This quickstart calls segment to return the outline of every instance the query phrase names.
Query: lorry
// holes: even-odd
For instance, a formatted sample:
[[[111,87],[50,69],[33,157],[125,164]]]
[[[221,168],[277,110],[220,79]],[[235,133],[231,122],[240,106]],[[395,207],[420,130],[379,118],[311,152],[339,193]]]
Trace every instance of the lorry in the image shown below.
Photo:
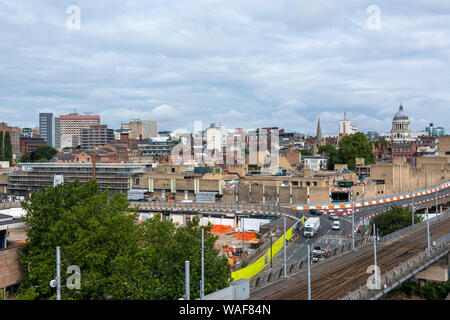
[[[304,237],[313,237],[320,227],[320,218],[316,217],[312,218],[307,219],[304,225]]]

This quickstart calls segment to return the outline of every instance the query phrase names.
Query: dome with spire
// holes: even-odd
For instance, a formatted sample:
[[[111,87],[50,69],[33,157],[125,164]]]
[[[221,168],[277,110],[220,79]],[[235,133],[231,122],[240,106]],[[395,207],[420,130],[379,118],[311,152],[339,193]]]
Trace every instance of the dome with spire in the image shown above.
[[[399,110],[394,116],[394,120],[409,120],[409,119],[406,113],[404,112],[402,104],[400,104],[399,109]]]

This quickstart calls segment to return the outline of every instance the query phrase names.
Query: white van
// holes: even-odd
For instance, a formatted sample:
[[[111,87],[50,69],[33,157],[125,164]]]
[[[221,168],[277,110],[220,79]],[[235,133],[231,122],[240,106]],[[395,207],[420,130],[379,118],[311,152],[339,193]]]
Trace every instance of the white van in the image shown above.
[[[332,227],[333,230],[339,230],[340,228],[340,222],[338,221],[334,221]]]

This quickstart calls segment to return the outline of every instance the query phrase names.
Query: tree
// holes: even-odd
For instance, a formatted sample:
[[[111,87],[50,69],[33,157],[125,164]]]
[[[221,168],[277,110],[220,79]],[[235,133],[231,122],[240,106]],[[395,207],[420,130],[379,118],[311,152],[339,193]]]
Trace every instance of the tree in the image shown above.
[[[390,210],[380,214],[372,219],[372,223],[375,223],[377,230],[379,236],[384,236],[412,225],[412,219],[411,214],[412,214],[411,210],[405,208],[393,206]],[[423,220],[415,211],[414,216],[414,223],[416,224]]]
[[[4,132],[2,131],[0,131],[0,161],[4,161],[5,160],[4,155]]]
[[[46,162],[50,160],[57,154],[57,150],[52,147],[48,146],[41,146],[37,148],[32,152],[27,154],[26,154],[21,157],[20,162]]]
[[[197,285],[201,279],[201,228],[197,216],[184,227],[176,227],[171,221],[161,221],[160,215],[156,216],[143,222],[140,226],[142,240],[140,249],[134,257],[130,256],[120,261],[115,261],[117,270],[113,291],[120,292],[120,299],[144,299],[171,300],[178,299],[184,295],[185,271],[185,261],[190,261],[190,275],[191,287],[190,294],[192,299],[199,298],[201,289]],[[217,237],[208,232],[211,226],[205,228],[205,294],[211,293],[228,286],[228,280],[230,276],[230,267],[225,257],[218,255],[219,251],[213,247]]]
[[[51,299],[56,292],[48,284],[55,277],[56,245],[61,247],[61,281],[64,285],[69,275],[65,271],[69,265],[76,265],[81,269],[82,277],[81,290],[73,290],[63,289],[61,298],[68,299],[103,299],[110,293],[108,289],[112,286],[112,261],[122,254],[129,252],[135,248],[139,237],[135,224],[136,213],[131,209],[125,195],[117,193],[111,196],[108,191],[100,192],[97,183],[89,182],[85,185],[76,182],[69,184],[63,184],[46,189],[39,193],[33,193],[30,198],[21,203],[27,213],[24,219],[29,227],[27,234],[29,241],[22,247],[20,255],[24,274],[19,291],[19,295],[30,296],[30,288],[36,286],[36,292],[31,295],[40,299]]]
[[[346,136],[343,137],[339,144],[339,149],[338,153],[339,159],[339,163],[346,163],[351,171],[356,168],[356,158],[365,158],[365,164],[373,164],[375,160],[375,155],[372,150],[371,145],[366,136],[362,132],[357,132],[357,133]]]
[[[52,147],[48,146],[41,146],[37,148],[36,149],[32,154],[32,160],[37,161],[45,160],[46,162],[55,156],[57,152],[57,150]]]
[[[79,182],[59,184],[32,195],[21,204],[27,213],[24,219],[30,227],[27,233],[29,241],[22,247],[20,255],[24,274],[19,291],[18,299],[54,299],[56,289],[50,288],[49,283],[55,276],[56,246],[61,246],[61,281],[64,285],[69,275],[65,271],[69,265],[77,265],[81,271],[81,290],[70,290],[64,287],[61,293],[62,299],[179,299],[184,293],[184,260],[191,260],[191,294],[193,298],[199,296],[199,289],[195,284],[200,280],[201,230],[198,217],[184,227],[177,227],[170,221],[162,221],[159,215],[145,221],[141,225],[137,224],[137,209],[130,208],[125,194],[118,193],[110,195],[109,191],[100,192],[97,183],[92,181],[82,186]],[[209,231],[209,227],[205,227],[205,292],[209,293],[227,287],[230,274],[230,268],[225,257],[220,256],[214,246],[216,239]]]
[[[9,161],[11,165],[12,164],[13,156],[12,151],[11,136],[9,131],[7,131],[5,132],[3,148],[4,158],[5,161]]]
[[[328,161],[328,170],[333,170],[336,163],[339,163],[339,157],[338,152],[335,146],[329,143],[328,142],[325,146],[321,146],[318,151],[319,154],[325,153],[329,160]]]
[[[302,156],[309,156],[313,154],[308,150],[306,149],[300,149],[300,152]]]

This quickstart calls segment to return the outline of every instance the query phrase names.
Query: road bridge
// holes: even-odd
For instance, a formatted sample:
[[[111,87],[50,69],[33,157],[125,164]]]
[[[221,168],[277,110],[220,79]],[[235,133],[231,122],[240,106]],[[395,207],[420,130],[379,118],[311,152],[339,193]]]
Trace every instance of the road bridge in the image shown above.
[[[367,284],[367,280],[371,274],[367,273],[367,267],[374,264],[373,245],[369,242],[354,251],[350,250],[343,254],[333,257],[326,261],[311,268],[311,299],[316,300],[330,300],[343,298]],[[408,234],[390,241],[381,243],[377,246],[377,263],[381,270],[382,275],[387,273],[414,257],[422,255],[427,245],[427,235],[426,228],[424,225]],[[307,299],[307,278],[306,267],[303,270],[260,288],[253,289],[249,299],[288,300],[298,300]],[[450,216],[434,222],[430,224],[431,240],[436,241],[450,233]]]

